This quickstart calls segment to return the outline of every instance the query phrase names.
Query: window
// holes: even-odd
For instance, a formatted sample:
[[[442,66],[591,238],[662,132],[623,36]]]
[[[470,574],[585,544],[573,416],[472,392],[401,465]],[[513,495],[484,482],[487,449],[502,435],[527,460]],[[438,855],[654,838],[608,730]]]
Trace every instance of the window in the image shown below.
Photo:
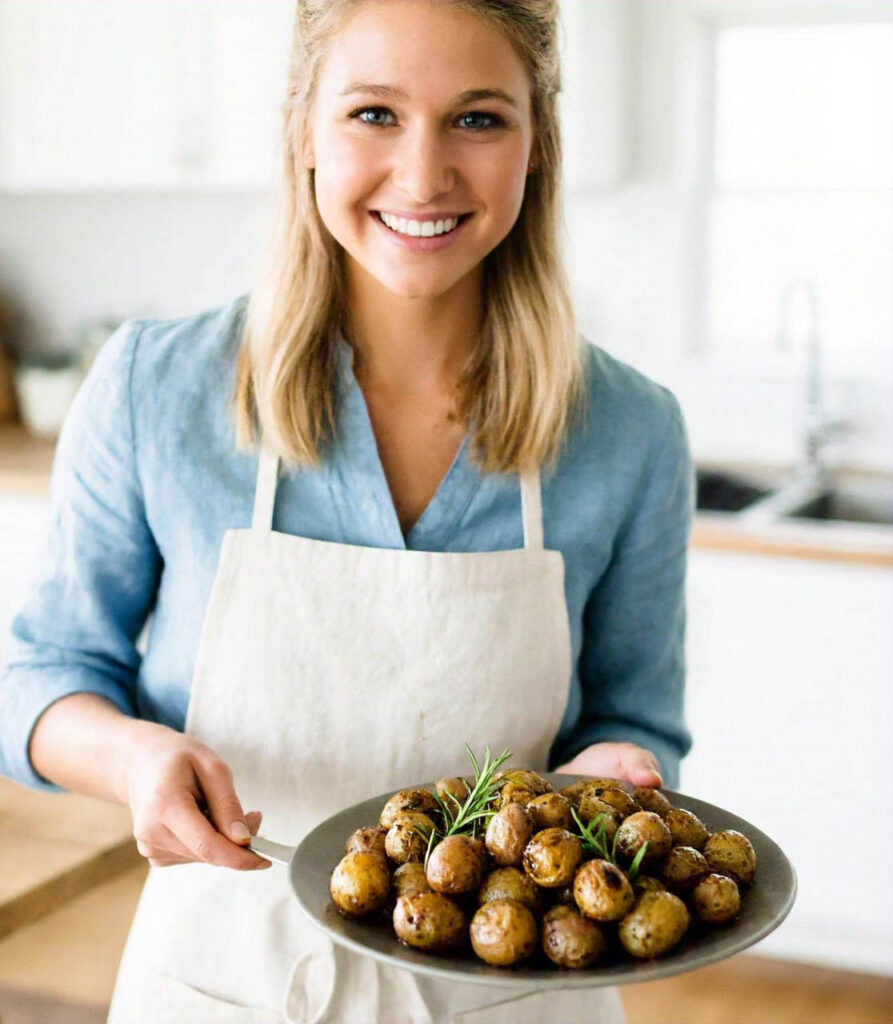
[[[824,360],[829,371],[878,373],[893,350],[893,23],[873,23],[717,26],[715,35],[713,159],[708,191],[706,226],[706,323],[709,349],[747,364],[803,359],[799,349],[813,329],[812,304],[814,296]]]

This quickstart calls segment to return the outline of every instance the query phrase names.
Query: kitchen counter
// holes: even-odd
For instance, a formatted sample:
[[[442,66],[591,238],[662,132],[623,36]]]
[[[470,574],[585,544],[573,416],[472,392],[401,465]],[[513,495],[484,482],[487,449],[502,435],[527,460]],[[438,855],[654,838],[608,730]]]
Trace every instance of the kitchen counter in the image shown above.
[[[728,514],[706,513],[696,514],[691,540],[692,548],[844,562],[893,567],[893,528],[802,520],[754,524],[743,523]],[[0,424],[0,498],[5,494],[48,495],[50,473],[55,445],[53,441],[31,437],[19,424]]]

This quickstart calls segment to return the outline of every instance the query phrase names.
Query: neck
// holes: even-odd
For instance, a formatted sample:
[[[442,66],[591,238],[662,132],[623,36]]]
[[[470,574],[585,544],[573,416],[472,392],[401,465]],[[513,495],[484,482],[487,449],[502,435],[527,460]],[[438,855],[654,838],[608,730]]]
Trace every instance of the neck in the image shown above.
[[[348,330],[355,353],[354,371],[362,386],[406,396],[434,391],[451,391],[456,387],[466,360],[476,346],[481,324],[481,269],[467,275],[443,295],[409,298],[393,294],[350,259],[347,290]]]

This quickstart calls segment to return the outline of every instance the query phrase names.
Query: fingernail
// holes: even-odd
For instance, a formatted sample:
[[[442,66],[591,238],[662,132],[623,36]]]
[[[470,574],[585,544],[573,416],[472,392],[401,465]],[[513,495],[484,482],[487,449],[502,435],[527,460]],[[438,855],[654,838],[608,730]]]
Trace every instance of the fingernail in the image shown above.
[[[251,835],[245,823],[238,820],[230,826],[230,835],[233,840],[240,843],[250,841]]]

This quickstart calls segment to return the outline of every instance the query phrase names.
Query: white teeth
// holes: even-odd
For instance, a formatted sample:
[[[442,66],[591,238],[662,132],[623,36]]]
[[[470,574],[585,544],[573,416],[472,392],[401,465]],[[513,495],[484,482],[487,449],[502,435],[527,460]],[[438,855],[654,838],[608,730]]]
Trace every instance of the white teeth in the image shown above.
[[[381,212],[377,215],[388,227],[396,232],[413,237],[431,237],[449,232],[455,229],[459,222],[459,218],[449,218],[444,220],[428,221],[407,220],[406,218],[399,218],[387,213]]]

